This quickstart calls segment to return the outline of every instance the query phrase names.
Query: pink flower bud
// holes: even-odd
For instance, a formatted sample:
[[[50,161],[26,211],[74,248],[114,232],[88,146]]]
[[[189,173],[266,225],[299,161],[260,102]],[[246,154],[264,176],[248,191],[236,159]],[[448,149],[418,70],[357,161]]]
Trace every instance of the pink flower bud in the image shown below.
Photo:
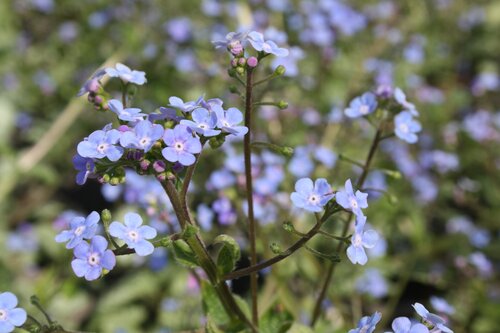
[[[258,60],[257,58],[252,56],[253,57],[248,58],[247,63],[249,67],[253,68],[257,66],[258,64]]]

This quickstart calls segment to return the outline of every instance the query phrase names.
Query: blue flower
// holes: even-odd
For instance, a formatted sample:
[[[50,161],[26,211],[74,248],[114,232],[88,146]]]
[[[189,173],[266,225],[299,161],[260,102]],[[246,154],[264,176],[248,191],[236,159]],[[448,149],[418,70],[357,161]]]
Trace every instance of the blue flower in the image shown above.
[[[364,227],[366,222],[366,216],[358,216],[356,222],[355,231],[351,238],[351,245],[348,247],[346,252],[349,259],[353,264],[365,265],[368,259],[366,254],[364,248],[373,248],[376,244],[379,237],[376,231],[372,230],[364,231]]]
[[[303,178],[296,181],[295,188],[296,192],[293,192],[290,197],[294,205],[300,208],[313,212],[321,212],[328,201],[333,198],[334,195],[331,188],[326,179],[322,178],[316,180],[314,184],[310,178]]]
[[[377,312],[376,312],[371,316],[366,316],[361,319],[358,323],[358,327],[354,329],[350,329],[348,333],[373,333],[376,327],[376,324],[380,321],[381,317],[381,313]]]
[[[131,83],[139,85],[142,85],[147,82],[145,76],[145,72],[142,71],[132,70],[127,66],[119,63],[113,68],[106,68],[105,71],[110,77],[118,77],[126,84],[130,82]]]
[[[120,159],[124,152],[123,148],[115,145],[120,140],[121,133],[114,129],[109,130],[99,130],[95,131],[77,145],[77,153],[83,157],[100,159],[106,157],[114,163]]]
[[[86,280],[90,281],[95,280],[101,276],[103,269],[112,270],[117,262],[114,254],[111,250],[107,249],[108,243],[104,237],[98,235],[93,237],[88,245],[88,242],[83,242],[74,248],[74,254],[75,258],[71,263],[73,270],[78,277],[85,277]]]
[[[274,54],[275,56],[282,57],[288,56],[289,52],[287,49],[278,47],[274,42],[269,40],[267,41],[264,40],[264,36],[260,33],[255,31],[253,31],[248,34],[248,40],[255,50],[264,52],[270,54]]]
[[[134,249],[139,256],[145,256],[151,254],[154,250],[154,246],[146,239],[153,239],[157,234],[157,230],[149,226],[141,226],[143,222],[141,216],[135,213],[127,213],[124,217],[124,221],[125,225],[116,221],[111,223],[109,227],[109,232],[111,236],[116,237],[124,241],[130,249]]]
[[[183,112],[190,112],[199,107],[199,106],[196,102],[192,101],[185,102],[181,99],[179,97],[173,96],[169,98],[169,106],[176,108],[182,111]]]
[[[189,120],[181,120],[180,123],[187,126],[197,133],[206,137],[209,137],[217,135],[222,131],[214,129],[217,124],[217,116],[214,112],[210,112],[204,108],[196,108],[192,113],[192,117],[193,121]]]
[[[336,200],[338,204],[344,208],[353,212],[357,217],[363,216],[362,208],[367,208],[368,206],[367,200],[368,194],[360,191],[359,190],[354,193],[350,178],[345,183],[345,188],[343,191],[339,191],[336,195]]]
[[[438,329],[442,332],[445,333],[453,333],[453,331],[446,326],[445,325],[446,321],[441,317],[435,314],[429,312],[423,305],[419,303],[416,303],[412,305],[417,313],[424,319],[425,323],[429,324]]]
[[[420,323],[413,323],[406,317],[399,317],[395,319],[394,319],[391,326],[394,331],[394,333],[429,333],[429,329],[424,325]]]
[[[455,312],[455,308],[451,305],[444,299],[436,296],[432,296],[430,299],[431,304],[438,312],[443,313],[450,315],[453,315]]]
[[[421,129],[421,124],[417,121],[413,119],[411,112],[407,111],[403,111],[395,116],[394,120],[395,128],[395,134],[401,139],[409,143],[417,143],[418,139],[417,135],[414,133],[418,133]]]
[[[0,293],[0,333],[8,333],[14,331],[15,327],[19,327],[24,324],[27,318],[27,314],[25,310],[21,308],[16,308],[18,302],[17,297],[13,294],[9,292]]]
[[[99,215],[96,211],[92,211],[86,218],[79,216],[74,217],[70,222],[70,230],[65,230],[58,234],[55,238],[55,242],[68,242],[65,247],[68,249],[74,248],[78,245],[85,239],[91,239],[95,234],[97,229],[97,225],[100,219]]]
[[[406,100],[406,96],[402,90],[400,88],[396,87],[393,94],[396,101],[399,104],[406,110],[410,111],[413,116],[418,116],[419,114],[414,104],[409,102]]]
[[[137,108],[125,108],[124,110],[122,102],[116,99],[113,99],[108,102],[109,109],[113,112],[117,114],[119,119],[124,121],[133,122],[141,120],[147,115],[143,113],[141,113],[141,109]]]
[[[195,158],[194,154],[200,153],[202,148],[199,138],[193,136],[185,125],[177,125],[174,129],[165,131],[163,137],[164,142],[166,143],[167,147],[162,150],[162,154],[169,162],[178,162],[185,166],[191,165],[195,162]]]
[[[79,185],[84,185],[88,177],[93,177],[95,170],[95,164],[93,158],[87,158],[83,157],[78,154],[75,154],[72,159],[74,167],[78,172],[76,176],[76,183]]]
[[[120,143],[123,147],[128,148],[134,148],[143,150],[147,153],[155,143],[158,140],[163,136],[164,130],[162,126],[157,124],[154,124],[147,120],[142,120],[136,124],[132,131],[128,131],[124,132],[120,138]]]
[[[371,113],[375,111],[377,107],[377,103],[376,96],[370,92],[366,92],[361,96],[357,97],[351,101],[349,107],[345,111],[346,116],[353,118],[361,117]]]
[[[213,106],[213,109],[217,116],[217,126],[225,132],[230,133],[237,136],[244,136],[248,132],[248,128],[245,126],[238,126],[243,120],[243,116],[240,110],[236,108],[229,108],[228,110],[224,111],[222,107],[218,106]]]

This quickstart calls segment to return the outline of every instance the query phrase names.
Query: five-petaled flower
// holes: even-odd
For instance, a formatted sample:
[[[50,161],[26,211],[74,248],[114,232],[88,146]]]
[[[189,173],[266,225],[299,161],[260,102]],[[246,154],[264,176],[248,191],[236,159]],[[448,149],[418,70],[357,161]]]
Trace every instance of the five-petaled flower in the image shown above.
[[[240,110],[236,108],[232,107],[225,111],[222,107],[218,106],[214,106],[213,109],[217,116],[217,126],[225,132],[230,133],[237,136],[243,136],[248,132],[248,128],[245,126],[238,126],[243,120],[243,116]]]
[[[440,332],[447,333],[454,333],[451,329],[446,326],[445,327],[446,322],[443,318],[435,314],[429,312],[423,305],[419,303],[416,303],[412,305],[417,313],[423,318],[424,322],[440,330]]]
[[[218,130],[214,130],[217,124],[217,116],[214,112],[210,112],[204,108],[198,108],[193,111],[191,115],[193,120],[181,120],[180,123],[189,127],[189,128],[197,133],[206,137],[209,137],[217,135],[222,131]]]
[[[399,317],[395,319],[394,319],[391,326],[394,331],[394,333],[429,333],[429,329],[424,325],[420,323],[413,323],[406,317]]]
[[[70,222],[70,230],[64,230],[55,237],[55,242],[68,242],[65,247],[68,249],[74,248],[78,245],[85,239],[91,239],[95,234],[97,229],[97,225],[100,219],[99,215],[96,211],[92,211],[86,218],[79,216],[74,217]]]
[[[168,129],[164,132],[163,139],[167,146],[167,147],[162,150],[162,154],[169,162],[178,162],[183,165],[186,166],[192,165],[196,159],[194,155],[201,152],[202,147],[199,138],[193,136],[189,129],[184,125],[178,125],[173,129]]]
[[[333,191],[332,190],[326,179],[322,178],[317,179],[314,184],[310,178],[303,178],[296,181],[295,188],[296,192],[293,192],[290,197],[294,205],[300,208],[313,212],[321,212],[328,201],[334,197]]]
[[[367,92],[362,95],[353,99],[350,103],[349,107],[345,111],[346,116],[353,118],[361,117],[369,114],[375,111],[377,107],[377,102],[376,97],[372,92]]]
[[[90,242],[90,244],[86,242],[82,242],[77,246],[75,247],[74,252],[75,259],[71,263],[73,270],[78,277],[83,277],[89,281],[95,280],[101,276],[103,269],[112,270],[117,262],[114,254],[111,250],[107,249],[108,243],[104,237],[98,235],[93,237]]]
[[[364,265],[367,263],[368,259],[364,248],[373,248],[378,240],[379,237],[376,231],[370,230],[364,231],[364,227],[366,223],[366,216],[357,216],[355,231],[351,238],[351,245],[348,247],[346,252],[349,259],[353,264],[357,264]]]
[[[0,293],[0,333],[8,333],[14,331],[15,327],[19,327],[24,324],[27,318],[27,314],[25,310],[21,308],[16,308],[18,302],[17,297],[13,294],[9,292]]]
[[[147,82],[145,75],[145,72],[142,71],[132,70],[127,66],[117,62],[115,68],[106,68],[105,71],[110,77],[118,77],[126,84],[130,82],[131,83],[139,85],[142,85]]]
[[[336,195],[336,200],[338,204],[344,208],[353,212],[357,216],[363,216],[362,208],[367,208],[368,206],[367,200],[368,194],[360,191],[359,190],[354,193],[352,186],[351,180],[349,178],[345,183],[345,188],[343,191],[339,191]]]
[[[139,256],[145,256],[151,254],[154,250],[154,246],[146,239],[153,239],[157,234],[157,230],[149,226],[141,226],[143,221],[140,215],[135,213],[127,213],[124,217],[124,221],[125,225],[116,221],[111,223],[109,227],[109,232],[111,236],[116,237],[124,241],[130,249],[134,249]]]
[[[100,159],[106,157],[111,161],[115,162],[119,160],[123,154],[124,151],[122,147],[114,145],[120,140],[121,133],[115,129],[109,130],[97,130],[90,134],[88,138],[78,144],[77,149],[78,154],[83,157]]]
[[[395,131],[396,136],[405,141],[409,143],[416,143],[418,140],[418,136],[416,135],[421,129],[421,125],[418,121],[414,119],[410,111],[403,111],[396,115],[394,119]]]
[[[162,126],[158,124],[154,124],[147,120],[144,120],[137,123],[133,129],[133,130],[124,132],[120,138],[120,143],[123,147],[128,148],[134,148],[144,150],[146,153],[150,150],[157,140],[158,140],[163,136],[164,130]]]
[[[109,109],[116,114],[117,114],[119,119],[124,121],[133,122],[139,121],[143,119],[144,119],[147,115],[143,113],[141,113],[141,109],[137,108],[124,108],[122,102],[116,99],[113,99],[108,102]]]
[[[282,57],[288,56],[289,52],[287,49],[278,47],[274,42],[269,40],[265,41],[264,37],[260,32],[253,31],[248,34],[248,40],[252,46],[255,50],[264,52],[270,54],[274,54],[275,56]]]
[[[377,312],[376,312],[371,316],[366,316],[360,319],[358,323],[358,327],[354,329],[350,329],[348,333],[373,333],[376,327],[376,324],[380,321],[381,317],[381,313]]]
[[[199,106],[195,101],[191,101],[185,102],[180,98],[175,96],[173,96],[169,98],[169,106],[176,108],[182,111],[183,112],[190,112],[199,107]]]

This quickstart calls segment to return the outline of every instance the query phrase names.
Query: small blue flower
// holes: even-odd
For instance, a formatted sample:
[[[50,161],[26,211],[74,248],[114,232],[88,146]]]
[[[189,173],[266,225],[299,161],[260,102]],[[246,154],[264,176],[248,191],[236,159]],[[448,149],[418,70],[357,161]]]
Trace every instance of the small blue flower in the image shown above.
[[[368,194],[360,191],[359,190],[354,193],[350,178],[345,183],[345,188],[343,191],[339,191],[336,195],[336,200],[338,204],[344,208],[353,212],[357,217],[363,216],[362,208],[367,208],[368,206],[367,200]]]
[[[376,231],[370,230],[364,231],[364,227],[366,222],[366,216],[358,216],[356,222],[355,231],[351,238],[351,245],[348,247],[346,252],[349,259],[353,264],[357,264],[364,265],[367,263],[368,259],[364,248],[374,248],[379,237]]]
[[[402,90],[400,88],[396,87],[393,95],[397,103],[401,105],[404,109],[409,111],[414,116],[418,116],[419,114],[414,104],[409,102],[406,100],[406,96]]]
[[[101,276],[103,269],[112,270],[117,262],[114,254],[111,250],[107,249],[108,243],[104,237],[98,235],[93,237],[88,245],[88,242],[83,242],[74,248],[74,253],[75,259],[70,263],[77,277],[85,277],[86,280],[90,281],[95,280]]]
[[[406,317],[399,317],[395,319],[394,319],[391,326],[394,331],[394,333],[429,333],[429,329],[424,325],[420,323],[413,323]]]
[[[326,179],[322,178],[316,180],[314,184],[310,178],[303,178],[296,181],[295,188],[296,192],[293,192],[290,197],[294,205],[300,208],[313,212],[321,212],[328,201],[334,197],[332,190]]]
[[[84,185],[88,177],[93,178],[95,170],[95,164],[93,158],[87,158],[83,157],[78,154],[75,154],[72,159],[74,167],[78,172],[76,176],[76,183],[79,185]]]
[[[361,117],[369,114],[375,111],[377,107],[377,103],[376,96],[370,92],[366,92],[361,96],[357,97],[351,101],[349,107],[345,111],[346,116],[353,118]]]
[[[110,77],[118,77],[126,84],[130,82],[131,83],[139,85],[142,85],[147,82],[145,76],[145,72],[142,71],[132,70],[127,66],[119,63],[113,68],[106,68],[105,71]]]
[[[15,327],[19,327],[24,324],[27,318],[27,314],[25,310],[21,308],[16,308],[18,302],[17,297],[13,294],[9,292],[0,293],[0,333],[9,333],[14,331]]]
[[[127,213],[124,217],[124,221],[125,225],[119,222],[112,222],[108,229],[111,236],[118,238],[124,241],[130,249],[134,249],[139,256],[145,256],[151,254],[154,250],[154,246],[146,239],[153,239],[157,234],[157,230],[149,226],[141,226],[143,221],[140,215],[135,213]]]
[[[366,316],[361,319],[358,323],[358,327],[354,329],[350,329],[348,333],[373,333],[376,327],[376,324],[380,321],[381,317],[381,313],[377,312],[376,312],[371,316]]]
[[[159,140],[163,135],[164,131],[162,125],[154,124],[147,120],[142,120],[136,124],[132,131],[128,131],[124,132],[120,138],[120,144],[125,148],[134,148],[144,150],[144,152],[148,152],[158,139]]]
[[[425,323],[429,324],[438,329],[442,332],[445,333],[453,333],[453,331],[446,326],[445,325],[446,321],[441,317],[435,314],[429,312],[423,305],[419,303],[416,303],[412,305],[417,313],[424,319]]]
[[[192,113],[192,120],[181,120],[180,123],[187,126],[197,133],[206,137],[209,137],[217,135],[222,131],[214,129],[217,124],[217,116],[214,112],[210,112],[204,108],[196,108]]]
[[[95,131],[77,145],[77,153],[83,157],[100,159],[106,157],[114,163],[120,159],[124,152],[123,148],[119,146],[115,146],[120,139],[121,133],[114,129],[109,130],[99,130]]]
[[[260,33],[255,31],[253,31],[248,34],[248,40],[255,50],[260,51],[280,57],[284,57],[288,56],[289,52],[287,49],[278,47],[274,42],[269,40],[267,41],[264,40],[264,36]]]
[[[68,249],[74,248],[78,245],[85,239],[91,239],[95,234],[97,229],[97,225],[100,219],[99,215],[96,211],[92,211],[86,218],[79,216],[74,217],[70,222],[70,230],[65,230],[60,233],[55,237],[55,241],[60,243],[63,242],[68,242],[65,247]]]
[[[435,310],[436,310],[441,313],[452,315],[455,313],[455,308],[451,305],[444,299],[436,296],[432,296],[430,299],[431,304]]]
[[[418,133],[421,129],[421,125],[418,121],[414,120],[412,114],[408,111],[403,111],[396,115],[394,119],[395,131],[396,136],[405,141],[409,143],[416,143],[418,140],[418,136],[414,133]]]
[[[174,96],[173,96],[169,98],[169,106],[176,108],[182,111],[183,112],[190,112],[199,107],[199,106],[196,102],[192,101],[184,102],[181,98]]]
[[[225,132],[230,133],[237,136],[244,136],[248,132],[248,128],[245,126],[238,126],[243,120],[243,116],[240,110],[236,108],[229,108],[228,110],[224,111],[222,107],[218,106],[213,106],[213,110],[217,116],[217,126]]]
[[[109,109],[116,114],[117,114],[119,119],[124,121],[133,122],[143,120],[147,115],[143,113],[141,113],[141,109],[137,108],[126,108],[124,109],[122,102],[116,99],[113,99],[108,102]]]
[[[165,131],[163,137],[164,142],[166,143],[167,147],[162,150],[162,154],[169,162],[178,162],[183,165],[186,166],[192,165],[196,161],[194,154],[200,153],[202,148],[199,138],[193,136],[185,125],[177,125],[174,129]]]

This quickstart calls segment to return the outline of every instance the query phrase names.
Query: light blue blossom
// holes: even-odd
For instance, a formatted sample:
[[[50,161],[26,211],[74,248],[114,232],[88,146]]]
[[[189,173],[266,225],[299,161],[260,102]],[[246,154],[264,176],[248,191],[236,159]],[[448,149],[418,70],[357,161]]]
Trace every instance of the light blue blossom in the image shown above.
[[[269,40],[265,41],[264,37],[260,32],[253,31],[248,34],[248,40],[255,50],[260,51],[280,57],[284,57],[288,56],[289,52],[287,49],[278,47],[274,42]]]
[[[375,111],[377,107],[377,102],[375,94],[367,92],[362,95],[353,99],[350,103],[349,107],[345,111],[346,116],[351,118],[355,118],[365,116]]]
[[[401,105],[402,106],[404,110],[408,110],[414,116],[418,116],[419,114],[414,104],[409,102],[406,100],[406,96],[402,90],[400,88],[396,87],[394,91],[393,95],[397,103]]]
[[[122,102],[116,99],[113,99],[108,102],[108,106],[110,110],[116,114],[120,120],[131,122],[139,121],[144,119],[148,115],[141,113],[141,109],[137,108],[124,108]]]
[[[110,77],[119,77],[122,81],[122,82],[126,84],[130,82],[131,83],[139,85],[142,85],[147,82],[145,76],[145,72],[142,71],[132,70],[127,66],[117,62],[115,68],[106,68],[105,71]]]
[[[420,323],[413,323],[406,317],[399,317],[395,319],[394,319],[391,326],[394,331],[394,333],[429,333],[429,329],[424,325]]]
[[[103,268],[108,271],[113,269],[116,263],[116,259],[114,254],[111,250],[107,249],[108,243],[104,237],[98,235],[93,237],[89,244],[86,242],[82,242],[77,246],[75,247],[74,252],[75,259],[71,263],[73,270],[78,277],[83,277],[89,281],[95,280],[101,276]]]
[[[175,96],[173,96],[169,98],[169,106],[176,108],[182,111],[183,112],[190,112],[199,107],[199,106],[195,101],[191,101],[185,102],[180,98]]]
[[[124,217],[124,226],[121,222],[113,221],[109,227],[109,232],[111,236],[118,238],[124,241],[130,249],[134,249],[139,256],[145,256],[151,254],[154,250],[153,244],[146,240],[155,238],[157,234],[157,230],[147,225],[142,226],[142,219],[140,215],[135,213],[127,213]]]
[[[429,312],[423,305],[419,303],[416,303],[412,305],[417,313],[422,317],[425,322],[425,323],[429,324],[438,329],[442,332],[445,333],[453,333],[453,331],[446,326],[445,325],[446,321],[441,317],[435,314]]]
[[[440,313],[448,314],[449,315],[453,315],[456,311],[454,307],[448,303],[445,299],[440,297],[432,296],[430,299],[431,304],[435,310],[436,310]]]
[[[418,121],[414,120],[411,112],[407,111],[403,111],[396,115],[394,119],[395,131],[396,136],[405,141],[409,143],[416,143],[418,140],[418,136],[415,134],[421,131],[421,125]]]
[[[197,133],[206,137],[209,137],[217,135],[222,131],[218,130],[214,130],[217,124],[217,116],[214,112],[210,112],[204,108],[198,108],[193,111],[191,115],[193,120],[181,120],[180,124],[187,126]]]
[[[290,197],[295,206],[313,212],[321,212],[328,201],[334,197],[333,191],[332,190],[326,179],[322,178],[317,179],[314,183],[310,178],[303,178],[296,181],[295,188],[296,192],[293,192]]]
[[[225,111],[219,106],[215,105],[212,107],[217,117],[217,126],[227,133],[230,133],[236,136],[244,136],[248,132],[248,128],[245,126],[238,126],[243,120],[243,116],[240,110],[236,108],[232,107]]]
[[[380,321],[381,317],[381,313],[377,312],[376,312],[371,316],[366,316],[361,319],[358,323],[358,327],[354,329],[350,329],[348,333],[373,333],[376,327],[376,324]]]
[[[164,142],[166,143],[167,147],[162,150],[162,154],[169,162],[178,162],[183,165],[186,166],[192,165],[196,161],[194,154],[200,153],[202,148],[199,138],[193,136],[185,125],[177,125],[174,129],[165,131],[163,137]]]
[[[85,239],[91,239],[95,234],[97,229],[97,225],[100,219],[99,215],[96,211],[92,211],[86,218],[79,216],[73,217],[70,223],[70,230],[64,230],[55,237],[55,241],[60,243],[63,242],[68,242],[65,247],[68,249],[74,248],[78,245]]]
[[[345,183],[345,188],[343,191],[339,191],[336,195],[336,199],[337,203],[345,209],[352,211],[355,215],[359,217],[363,216],[362,208],[367,208],[368,206],[367,200],[368,194],[360,191],[359,190],[354,193],[351,181],[349,178]]]
[[[19,327],[23,325],[27,318],[27,314],[25,310],[21,308],[16,308],[18,301],[16,296],[10,292],[4,292],[0,294],[0,333],[9,333],[14,331],[15,327]]]
[[[90,134],[88,138],[78,144],[77,149],[78,154],[83,157],[100,159],[106,157],[114,163],[120,159],[124,152],[123,148],[119,146],[115,146],[120,139],[121,133],[114,129],[109,130],[97,130]]]
[[[164,130],[162,126],[158,124],[154,124],[147,120],[142,120],[136,124],[132,131],[127,131],[123,133],[120,139],[120,143],[123,147],[128,148],[134,148],[143,150],[147,153],[157,141],[163,136]]]
[[[376,231],[370,230],[364,231],[364,227],[366,222],[366,216],[357,216],[355,231],[351,238],[351,245],[348,247],[346,252],[349,259],[353,264],[357,264],[364,265],[367,263],[368,259],[364,248],[373,248],[376,244],[379,236]]]

